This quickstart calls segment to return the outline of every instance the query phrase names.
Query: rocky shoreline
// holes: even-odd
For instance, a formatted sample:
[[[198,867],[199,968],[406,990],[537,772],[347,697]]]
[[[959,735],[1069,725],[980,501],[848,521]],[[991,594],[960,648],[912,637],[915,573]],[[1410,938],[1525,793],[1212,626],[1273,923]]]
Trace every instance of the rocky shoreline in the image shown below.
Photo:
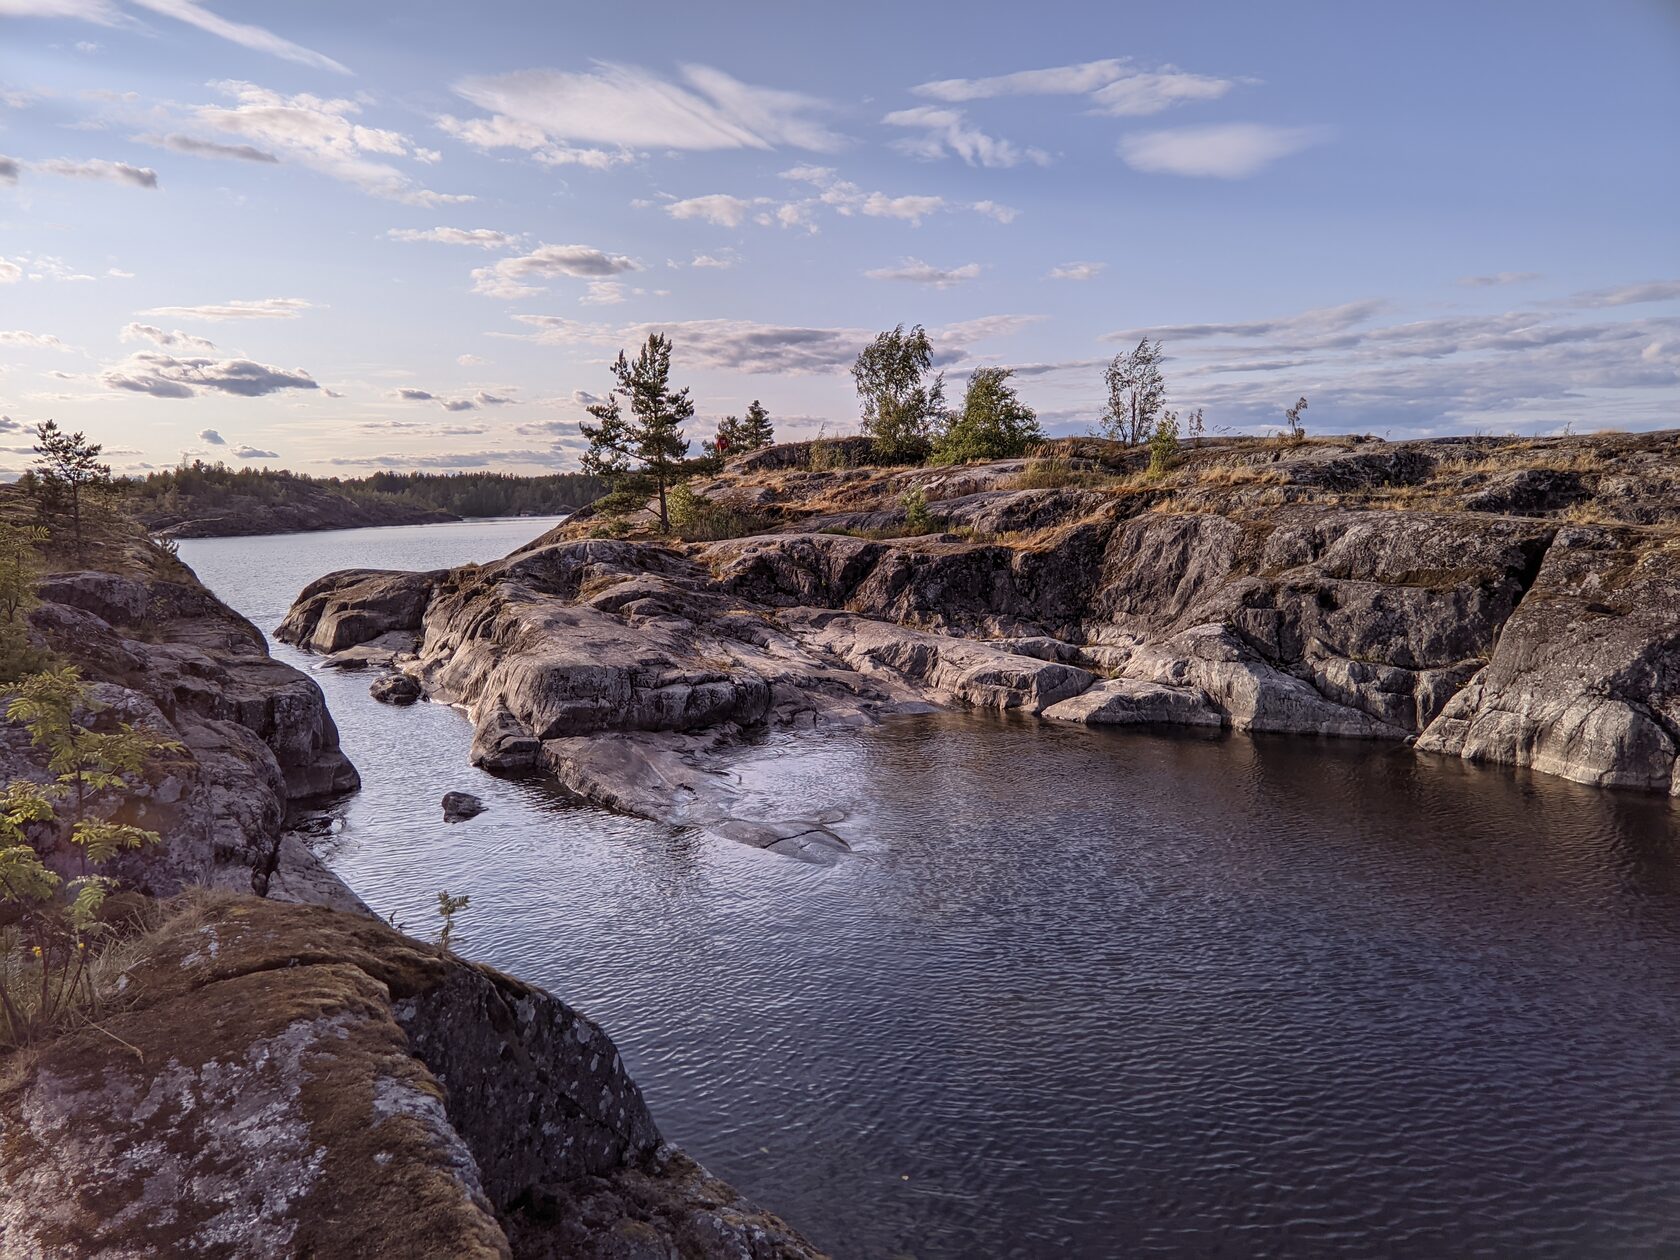
[[[600,537],[602,523],[584,513],[496,563],[425,573],[350,571],[324,576],[299,595],[278,637],[323,654],[374,652],[438,700],[464,707],[476,726],[471,760],[494,771],[545,769],[574,792],[612,808],[817,858],[844,846],[820,819],[742,814],[724,754],[745,739],[794,738],[807,728],[861,723],[930,705],[984,708],[1094,725],[1194,727],[1389,740],[1432,754],[1517,766],[1600,786],[1680,793],[1680,444],[1670,433],[1519,442],[1470,439],[1207,443],[1165,479],[1141,476],[1138,455],[1095,443],[1066,443],[1054,469],[1067,484],[1038,487],[1023,460],[945,469],[812,468],[798,447],[740,458],[699,492],[764,522],[762,533],[716,542]],[[903,538],[905,491],[921,489],[943,532]]]
[[[187,752],[149,775],[126,820],[161,832],[166,844],[108,865],[127,890],[112,906],[132,956],[116,979],[110,1011],[0,1058],[0,1253],[54,1257],[267,1255],[462,1257],[817,1257],[815,1248],[665,1142],[604,1029],[556,997],[385,926],[287,828],[289,814],[358,783],[315,682],[269,656],[261,633],[205,590],[185,567],[137,535],[100,547],[91,567],[41,581],[30,636],[80,668],[108,713],[181,741]],[[22,729],[0,721],[0,754],[9,780],[46,776]],[[29,838],[47,861],[69,872],[76,860],[66,837],[42,827]]]

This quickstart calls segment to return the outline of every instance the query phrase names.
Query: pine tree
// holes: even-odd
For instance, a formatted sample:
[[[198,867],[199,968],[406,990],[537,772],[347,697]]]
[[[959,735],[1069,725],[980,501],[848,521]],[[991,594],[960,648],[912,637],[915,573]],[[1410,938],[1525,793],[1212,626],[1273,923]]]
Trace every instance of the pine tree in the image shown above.
[[[669,532],[667,488],[673,476],[673,466],[685,457],[690,446],[680,427],[694,416],[694,407],[687,388],[673,392],[669,385],[671,342],[661,334],[651,334],[633,363],[621,352],[613,368],[616,384],[606,400],[587,409],[599,424],[580,424],[581,432],[590,444],[581,461],[584,473],[617,478],[636,471],[652,475],[658,488],[660,531]],[[620,406],[621,397],[628,403],[628,415]]]
[[[34,449],[39,458],[37,473],[43,502],[68,502],[78,563],[83,559],[82,508],[84,488],[111,484],[111,467],[97,460],[103,449],[102,444],[89,443],[82,432],[69,433],[60,429],[52,419],[37,425],[37,442]]]
[[[744,418],[730,415],[719,422],[715,437],[702,443],[707,456],[722,459],[764,448],[774,444],[773,426],[769,414],[755,398],[750,405]]]
[[[739,437],[742,451],[758,450],[774,444],[774,430],[770,415],[756,398],[749,405],[743,421]]]

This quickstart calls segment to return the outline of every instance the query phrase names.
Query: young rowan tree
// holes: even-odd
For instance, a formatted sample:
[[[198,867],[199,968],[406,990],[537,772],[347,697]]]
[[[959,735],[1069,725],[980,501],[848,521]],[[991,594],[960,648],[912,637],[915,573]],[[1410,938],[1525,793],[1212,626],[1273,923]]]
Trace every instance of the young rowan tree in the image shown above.
[[[1288,437],[1293,442],[1302,442],[1305,438],[1304,427],[1301,422],[1301,415],[1308,407],[1308,399],[1302,395],[1292,407],[1286,408],[1285,413]]]
[[[694,416],[694,407],[687,388],[674,392],[670,387],[671,340],[658,333],[650,335],[634,361],[628,361],[622,350],[613,368],[616,384],[606,400],[587,408],[598,424],[581,423],[580,430],[590,444],[581,461],[585,473],[615,478],[637,471],[652,476],[658,490],[660,530],[668,533],[667,487],[690,446],[680,427]],[[628,405],[628,413],[620,405],[621,397]]]

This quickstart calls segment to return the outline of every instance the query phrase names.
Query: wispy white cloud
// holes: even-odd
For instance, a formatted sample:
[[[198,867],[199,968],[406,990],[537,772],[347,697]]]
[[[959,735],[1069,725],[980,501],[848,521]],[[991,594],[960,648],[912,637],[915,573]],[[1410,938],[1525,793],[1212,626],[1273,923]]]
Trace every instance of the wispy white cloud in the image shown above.
[[[304,312],[316,307],[315,303],[299,298],[287,297],[237,300],[214,304],[154,307],[137,313],[154,317],[213,321],[271,319],[296,319]]]
[[[548,245],[544,244],[526,254],[503,259],[490,266],[473,270],[474,291],[483,295],[510,299],[531,296],[544,291],[544,285],[530,282],[566,277],[599,280],[642,269],[642,264],[626,255],[610,253],[585,245]]]
[[[1048,274],[1049,279],[1076,281],[1086,281],[1096,278],[1108,265],[1102,262],[1079,261],[1059,265],[1052,268]]]
[[[227,444],[226,440],[219,431],[212,429],[205,429],[198,432],[197,438],[208,445],[221,446]]]
[[[1235,123],[1168,129],[1125,135],[1119,143],[1119,154],[1128,165],[1139,172],[1236,179],[1255,174],[1277,160],[1330,140],[1333,131],[1324,127],[1287,127],[1253,123]]]
[[[920,106],[888,113],[882,120],[887,125],[911,129],[921,133],[894,141],[891,147],[909,156],[930,160],[955,155],[971,166],[1002,168],[1013,167],[1024,162],[1042,166],[1050,164],[1050,155],[1042,149],[1019,146],[1008,140],[989,135],[970,123],[963,111],[933,106]]]
[[[425,188],[386,159],[401,158],[428,163],[432,153],[400,132],[367,126],[358,119],[364,107],[358,101],[303,93],[288,96],[248,82],[232,80],[211,85],[236,102],[232,106],[202,105],[191,109],[189,119],[200,127],[251,142],[251,146],[221,146],[235,151],[220,154],[213,145],[200,146],[199,155],[246,157],[239,149],[249,147],[356,186],[369,194],[410,204],[431,206],[472,201],[471,195],[441,193]]]
[[[232,447],[232,453],[235,457],[243,460],[274,459],[279,458],[278,452],[271,450],[266,450],[253,446],[241,444]]]
[[[1650,282],[1600,289],[1579,293],[1564,301],[1562,305],[1588,309],[1597,309],[1676,300],[1680,298],[1680,280]]]
[[[906,258],[897,266],[872,269],[863,273],[870,279],[916,283],[942,290],[979,277],[982,269],[979,263],[970,263],[952,268],[940,268],[915,258]]]
[[[537,69],[464,79],[454,87],[459,96],[489,113],[486,118],[464,120],[445,115],[438,124],[451,134],[483,148],[510,147],[527,150],[540,160],[600,165],[611,163],[614,150],[662,149],[700,151],[789,147],[821,152],[837,150],[845,141],[822,120],[829,107],[807,94],[747,84],[721,71],[701,65],[683,66],[676,82],[636,66],[600,62],[583,72]]]
[[[132,4],[155,14],[171,18],[241,46],[299,64],[348,75],[349,70],[336,60],[297,44],[259,26],[229,20],[193,0],[127,0]],[[33,17],[81,20],[109,27],[142,25],[110,0],[0,0],[0,17]]]
[[[1013,222],[1020,214],[1019,209],[990,200],[982,200],[971,204],[970,208],[975,212],[993,219],[999,223],[1008,224]]]
[[[177,348],[206,353],[215,351],[215,345],[207,339],[178,330],[168,332],[159,326],[130,322],[120,331],[120,339],[125,342],[148,341],[164,348]]]
[[[8,345],[65,352],[70,352],[74,349],[55,335],[22,330],[0,330],[0,345]]]
[[[1541,279],[1540,273],[1507,271],[1496,273],[1461,277],[1457,282],[1460,286],[1471,287],[1497,287],[1524,284]]]
[[[1380,299],[1363,299],[1333,306],[1313,308],[1291,315],[1235,322],[1183,324],[1130,328],[1106,334],[1101,340],[1125,343],[1134,342],[1145,336],[1175,341],[1208,339],[1217,337],[1250,339],[1263,337],[1318,338],[1340,334],[1375,317],[1387,308],[1388,303]]]
[[[28,169],[69,178],[101,180],[126,184],[145,189],[157,189],[159,176],[155,170],[122,162],[99,159],[82,159],[56,158],[22,164]]]
[[[488,250],[510,248],[520,244],[520,236],[490,229],[465,229],[449,227],[436,227],[429,229],[390,229],[387,234],[391,239],[408,242],[427,242],[470,246]]]
[[[1130,58],[1113,58],[981,78],[941,80],[920,84],[911,91],[927,98],[953,103],[1012,96],[1037,95],[1075,95],[1088,97],[1094,112],[1118,116],[1144,116],[1158,113],[1182,103],[1220,99],[1242,80],[1195,74],[1169,64],[1153,68],[1142,67]]]
[[[264,52],[295,63],[348,75],[348,68],[331,58],[297,44],[261,27],[229,20],[190,0],[130,0],[140,7],[191,25],[210,34],[255,51]]]
[[[774,203],[768,198],[742,198],[727,194],[709,194],[670,202],[665,207],[666,213],[675,219],[684,220],[695,219],[717,225],[731,228],[740,226],[753,211],[754,207]]]

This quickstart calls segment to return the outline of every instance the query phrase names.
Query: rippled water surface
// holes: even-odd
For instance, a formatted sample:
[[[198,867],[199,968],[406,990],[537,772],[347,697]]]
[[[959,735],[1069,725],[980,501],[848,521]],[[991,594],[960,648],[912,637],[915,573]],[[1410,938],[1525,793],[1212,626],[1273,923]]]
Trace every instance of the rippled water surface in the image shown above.
[[[841,1257],[1112,1256],[1680,1256],[1680,812],[1665,801],[1347,743],[1123,734],[945,714],[745,756],[737,771],[764,795],[845,808],[858,851],[833,867],[815,866],[569,804],[537,782],[496,781],[466,765],[467,722],[435,704],[396,710],[369,701],[364,676],[317,672],[364,782],[329,858],[372,906],[429,933],[438,889],[471,894],[464,951],[551,987],[608,1025],[668,1136]],[[352,565],[416,568],[494,558],[549,524],[527,520],[183,543],[182,554],[217,592],[270,632],[297,590],[322,572]],[[491,812],[456,827],[442,824],[437,798],[451,787],[479,793]]]

